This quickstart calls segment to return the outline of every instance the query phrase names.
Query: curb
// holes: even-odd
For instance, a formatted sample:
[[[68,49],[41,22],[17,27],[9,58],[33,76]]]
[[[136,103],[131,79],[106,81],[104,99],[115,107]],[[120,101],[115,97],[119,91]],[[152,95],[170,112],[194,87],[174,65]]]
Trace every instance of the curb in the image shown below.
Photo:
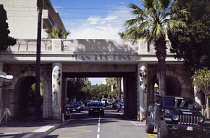
[[[58,128],[59,126],[60,128],[61,123],[57,123],[59,124],[50,124],[42,127],[26,135],[20,138],[43,138],[53,131],[54,130]]]

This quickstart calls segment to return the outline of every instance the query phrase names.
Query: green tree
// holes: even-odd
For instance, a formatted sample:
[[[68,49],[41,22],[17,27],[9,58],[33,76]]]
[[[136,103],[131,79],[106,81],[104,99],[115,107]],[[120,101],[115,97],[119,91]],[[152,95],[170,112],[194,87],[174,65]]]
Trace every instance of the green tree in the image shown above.
[[[106,78],[106,83],[108,86],[112,86],[116,84],[117,83],[116,78]]]
[[[130,6],[129,6],[132,10],[133,15],[135,15],[135,18],[127,21],[125,23],[126,28],[124,32],[120,32],[119,34],[121,38],[129,40],[130,39],[134,41],[134,42],[139,39],[141,38],[146,39],[147,44],[154,44],[156,52],[156,56],[158,60],[159,82],[159,87],[161,94],[161,95],[165,95],[165,87],[166,89],[165,83],[166,77],[165,60],[167,55],[166,52],[166,34],[169,30],[172,32],[175,30],[186,27],[184,22],[183,21],[178,19],[176,20],[170,19],[171,17],[176,16],[180,14],[183,15],[187,15],[186,11],[182,9],[177,11],[176,9],[177,9],[176,1],[175,0],[174,4],[172,0],[143,0],[143,8],[141,8],[134,4],[130,4]]]
[[[10,31],[9,31],[8,27],[8,23],[6,22],[7,18],[7,15],[5,10],[3,6],[4,5],[0,5],[0,51],[4,51],[9,47],[7,46],[12,46],[16,44],[16,39],[13,38],[9,36]]]
[[[100,100],[100,98],[98,97],[101,97],[97,94],[99,94],[98,85],[91,85],[90,91],[92,98],[92,100]]]
[[[180,9],[186,9],[190,14],[188,19],[185,19],[186,23],[188,29],[184,31],[178,30],[175,31],[175,33],[167,33],[169,34],[169,38],[172,44],[172,48],[170,52],[175,53],[175,58],[182,59],[186,60],[185,61],[185,65],[189,68],[187,69],[191,70],[193,74],[197,69],[201,69],[205,67],[206,67],[210,68],[210,46],[209,48],[210,40],[210,28],[209,30],[210,22],[210,1],[208,0],[200,0],[199,2],[196,0],[179,0],[177,3],[177,8]],[[179,16],[176,16],[170,17],[175,20],[178,19],[184,19],[182,15],[177,15]]]
[[[70,34],[70,32],[63,30],[65,29],[59,28],[53,28],[50,30],[45,30],[46,34],[47,32],[48,38],[49,39],[66,39],[69,34]]]
[[[35,97],[36,87],[36,83],[34,83],[31,87],[31,88],[28,93],[28,103],[30,107],[33,106],[35,106]],[[44,94],[44,90],[43,85],[44,84],[40,83],[40,91],[41,99],[43,99]]]
[[[101,84],[97,87],[99,87],[99,96],[100,94],[99,99],[104,98],[108,98],[108,92],[109,94],[108,89],[109,91],[108,87],[109,88],[108,86],[104,84]]]
[[[210,70],[207,69],[209,68],[205,68],[203,69],[198,69],[194,75],[192,76],[193,80],[193,84],[197,90],[198,91],[202,91],[206,94],[204,95],[210,95]]]
[[[210,95],[210,70],[208,70],[208,67],[207,69],[206,67],[202,69],[198,69],[194,75],[192,76],[193,80],[193,84],[197,90],[197,91],[201,91],[205,93],[205,102],[207,106],[207,107],[209,106],[209,101],[208,99]],[[209,110],[208,110],[207,111],[207,116],[209,119],[210,115]],[[205,111],[206,108],[205,108],[204,109],[203,111]],[[207,108],[208,109],[210,109],[208,108]],[[205,106],[206,107],[205,105],[204,108]]]
[[[117,82],[117,78],[112,77],[110,78],[106,78],[106,85],[108,86],[109,90],[108,97],[111,99],[116,99],[116,97],[118,94],[118,90],[119,89],[115,88]],[[111,87],[113,87],[113,89],[111,92]]]

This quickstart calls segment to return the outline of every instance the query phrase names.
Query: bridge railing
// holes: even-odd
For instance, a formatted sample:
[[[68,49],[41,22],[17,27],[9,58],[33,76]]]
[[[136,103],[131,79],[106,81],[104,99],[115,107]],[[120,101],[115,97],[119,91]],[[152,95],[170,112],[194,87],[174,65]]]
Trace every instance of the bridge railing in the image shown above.
[[[36,51],[37,44],[37,40],[35,39],[18,39],[15,45],[13,46],[9,46],[7,50],[8,51],[14,51],[12,52],[19,51],[28,51],[26,52]],[[50,40],[42,40],[41,43],[41,51],[51,51],[52,49],[52,41]]]
[[[134,43],[134,44],[127,42],[113,40],[101,39],[77,39],[73,40],[63,40],[62,43],[62,51],[67,52],[77,52],[81,53],[83,52],[90,53],[94,52],[95,54],[96,52],[103,53],[133,53],[137,52],[139,48],[138,43]]]
[[[48,53],[87,53],[111,53],[132,54],[155,54],[155,48],[154,44],[152,44],[148,45],[144,40],[139,40],[138,42],[134,43],[128,41],[120,40],[97,39],[74,39],[70,40],[52,39],[46,39],[41,41],[41,52],[43,53],[47,52]],[[8,47],[7,51],[4,52],[24,52],[28,53],[32,52],[36,52],[36,39],[18,39],[16,44],[13,46]],[[167,51],[169,54],[169,49],[171,46],[169,41],[167,41]]]

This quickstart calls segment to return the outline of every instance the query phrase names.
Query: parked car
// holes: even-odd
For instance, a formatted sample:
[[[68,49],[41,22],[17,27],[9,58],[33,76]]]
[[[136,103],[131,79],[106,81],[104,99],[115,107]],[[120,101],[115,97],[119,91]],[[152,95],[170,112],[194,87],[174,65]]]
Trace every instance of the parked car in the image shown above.
[[[94,100],[86,100],[82,102],[86,105],[84,106],[89,106],[87,105],[93,101]]]
[[[100,100],[102,101],[101,102],[104,106],[108,106],[109,105],[108,100],[109,99],[104,98]]]
[[[85,109],[85,104],[82,102],[78,102],[82,111]]]
[[[112,108],[117,109],[117,104],[119,104],[120,100],[115,100],[112,104]]]
[[[120,101],[116,104],[116,108],[118,112],[123,111],[124,111],[124,102]]]
[[[71,113],[72,112],[81,112],[81,108],[80,103],[76,101],[77,102],[70,102],[68,106]]]
[[[89,113],[88,111],[89,115],[95,114],[104,115],[104,108],[102,103],[97,101],[93,101],[95,102],[91,102],[89,105]]]
[[[181,137],[181,135],[189,135],[209,137],[210,131],[209,122],[205,120],[205,118],[200,112],[200,107],[195,103],[194,99],[190,98],[180,97],[158,97],[155,103],[155,104],[149,106],[149,109],[146,121],[146,126],[145,126],[147,134],[148,133],[153,133],[155,126],[157,129],[157,137],[160,138],[167,138],[171,136],[171,135],[175,135]]]

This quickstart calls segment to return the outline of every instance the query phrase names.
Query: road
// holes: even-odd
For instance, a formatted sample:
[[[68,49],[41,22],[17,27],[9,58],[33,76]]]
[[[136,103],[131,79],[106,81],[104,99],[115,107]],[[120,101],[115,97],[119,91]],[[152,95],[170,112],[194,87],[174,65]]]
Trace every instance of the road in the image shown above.
[[[54,131],[47,136],[45,137],[48,138],[156,138],[157,134],[148,134],[146,133],[144,128],[145,126],[145,122],[138,122],[140,121],[126,119],[122,114],[121,112],[118,112],[110,107],[106,107],[105,110],[105,114],[104,116],[100,116],[96,115],[90,116],[88,115],[88,111],[83,111],[80,113],[74,113],[71,115],[71,119],[64,125]]]

